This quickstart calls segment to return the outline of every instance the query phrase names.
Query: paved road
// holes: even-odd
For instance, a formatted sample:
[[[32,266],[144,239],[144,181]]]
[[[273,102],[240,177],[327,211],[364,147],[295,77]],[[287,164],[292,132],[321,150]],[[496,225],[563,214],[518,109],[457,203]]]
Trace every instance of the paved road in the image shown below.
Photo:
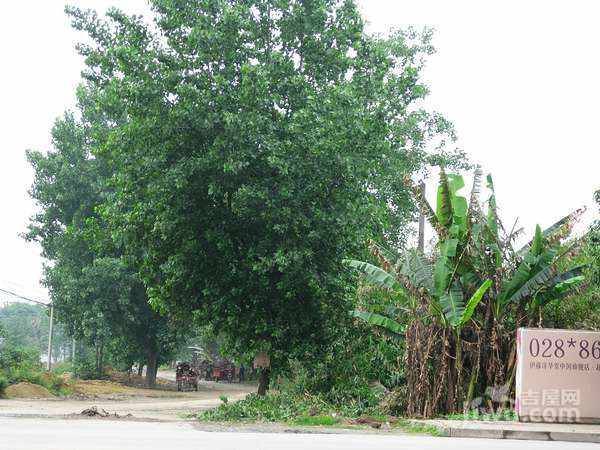
[[[96,420],[69,420],[0,418],[0,450],[127,450],[131,449],[158,450],[183,449],[190,450],[283,450],[331,450],[335,449],[354,450],[500,450],[553,450],[598,449],[597,444],[586,444],[554,442],[464,439],[436,438],[424,436],[391,436],[345,434],[341,435],[297,434],[235,433],[198,431],[191,423],[158,423]]]

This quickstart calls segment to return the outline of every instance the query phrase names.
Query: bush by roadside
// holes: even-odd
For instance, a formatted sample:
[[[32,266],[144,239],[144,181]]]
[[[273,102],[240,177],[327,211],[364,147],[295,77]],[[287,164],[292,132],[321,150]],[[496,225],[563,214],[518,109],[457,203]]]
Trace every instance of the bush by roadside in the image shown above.
[[[2,397],[5,395],[5,391],[9,384],[8,380],[4,375],[0,374],[0,397]]]
[[[40,362],[39,351],[33,348],[5,345],[0,353],[0,394],[3,394],[8,386],[23,382],[29,383],[42,386],[55,395],[66,395],[70,392],[63,378],[57,374],[44,371]]]
[[[311,426],[352,428],[356,426],[363,427],[393,429],[408,433],[439,435],[439,431],[434,427],[424,424],[416,424],[410,421],[384,414],[378,407],[373,407],[363,411],[359,415],[357,410],[352,408],[336,407],[324,400],[322,396],[315,396],[311,395],[297,396],[286,393],[270,393],[263,397],[251,394],[244,399],[233,403],[222,398],[223,403],[217,408],[199,413],[198,420],[205,422],[228,423],[252,423],[279,422],[294,426],[306,427]]]
[[[344,419],[351,419],[363,416],[378,417],[382,422],[385,418],[376,407],[362,410],[358,410],[354,407],[343,406],[337,407],[324,400],[322,396],[316,395],[307,395],[299,396],[286,393],[270,393],[263,397],[253,394],[248,395],[245,399],[235,402],[229,402],[225,401],[217,408],[200,413],[198,417],[201,421],[216,422],[284,422],[302,425],[333,425]]]
[[[70,394],[70,390],[63,377],[53,373],[49,373],[42,370],[28,367],[20,367],[16,368],[10,369],[0,376],[6,380],[6,384],[5,389],[9,385],[25,382],[37,385],[42,386],[55,395],[64,396]],[[2,383],[0,380],[0,387]]]

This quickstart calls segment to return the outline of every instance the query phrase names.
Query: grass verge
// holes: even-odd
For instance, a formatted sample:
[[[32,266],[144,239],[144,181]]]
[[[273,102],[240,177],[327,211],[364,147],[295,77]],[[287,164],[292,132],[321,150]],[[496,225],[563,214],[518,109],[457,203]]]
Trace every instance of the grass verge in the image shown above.
[[[505,410],[500,410],[496,412],[492,413],[480,413],[477,411],[470,412],[462,414],[450,414],[442,418],[449,420],[466,421],[517,421],[518,419],[516,412],[513,410],[507,409]]]

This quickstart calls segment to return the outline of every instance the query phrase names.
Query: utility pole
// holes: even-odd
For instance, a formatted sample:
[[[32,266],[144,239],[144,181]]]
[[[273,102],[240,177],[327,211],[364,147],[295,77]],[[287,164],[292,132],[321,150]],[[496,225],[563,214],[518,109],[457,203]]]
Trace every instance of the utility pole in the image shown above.
[[[418,243],[418,250],[422,253],[424,253],[425,231],[425,217],[422,211],[420,213],[419,220]],[[419,189],[420,189],[424,199],[425,197],[426,187],[424,182],[422,180],[419,185]]]
[[[74,336],[72,339],[72,349],[71,362],[73,363],[75,359],[75,355],[76,349],[75,351],[76,345],[76,341]]]
[[[54,310],[52,302],[50,305],[50,318],[49,327],[48,348],[48,352],[47,370],[50,371],[52,366],[52,348],[53,326],[53,314]]]

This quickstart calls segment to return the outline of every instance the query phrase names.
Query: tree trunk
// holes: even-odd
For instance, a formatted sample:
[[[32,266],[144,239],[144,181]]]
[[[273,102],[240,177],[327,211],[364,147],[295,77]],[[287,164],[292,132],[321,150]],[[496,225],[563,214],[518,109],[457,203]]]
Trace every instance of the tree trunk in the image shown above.
[[[269,388],[270,371],[271,370],[267,368],[263,368],[260,372],[259,378],[258,393],[259,396],[265,396]]]
[[[158,365],[157,366],[158,357],[157,353],[151,352],[148,355],[146,374],[146,382],[147,386],[151,388],[155,386],[156,382],[156,377],[157,373]]]
[[[104,358],[104,345],[103,340],[101,340],[99,352],[99,376],[100,378],[103,374]]]
[[[138,363],[137,374],[138,376],[142,376],[143,374],[143,372],[144,364],[140,362]]]
[[[100,348],[99,343],[97,340],[95,343],[95,368],[96,376],[99,377],[101,369],[100,366]]]

